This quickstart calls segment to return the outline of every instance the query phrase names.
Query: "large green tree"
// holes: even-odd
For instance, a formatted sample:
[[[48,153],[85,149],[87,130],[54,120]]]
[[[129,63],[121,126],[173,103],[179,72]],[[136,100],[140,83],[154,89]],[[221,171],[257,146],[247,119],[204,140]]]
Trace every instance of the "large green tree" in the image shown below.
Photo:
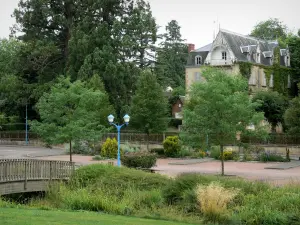
[[[255,25],[255,26],[251,32],[251,36],[266,40],[268,40],[285,39],[287,36],[288,30],[286,25],[282,23],[283,22],[276,18],[271,18],[265,21],[262,21]]]
[[[157,55],[156,66],[155,70],[159,80],[160,84],[164,87],[170,86],[174,87],[185,86],[185,66],[187,61],[188,53],[188,48],[183,39],[181,33],[181,28],[176,20],[171,20],[166,27],[166,31],[163,35],[163,40],[160,44],[160,46],[157,51]]]
[[[114,111],[108,100],[106,94],[98,90],[87,88],[83,82],[77,81],[71,84],[69,78],[60,77],[58,83],[54,85],[49,93],[45,93],[40,99],[36,106],[40,115],[41,121],[31,121],[31,130],[39,134],[44,141],[50,144],[56,144],[69,143],[70,155],[70,161],[72,161],[72,141],[89,140],[95,141],[94,140],[100,137],[105,130],[105,124],[107,124],[107,116]]]
[[[131,126],[138,130],[147,134],[148,136],[148,141],[147,148],[149,148],[149,135],[152,133],[162,132],[167,129],[168,119],[168,104],[162,88],[158,83],[155,75],[148,71],[144,71],[138,80],[136,93],[133,97],[130,113],[131,115]]]
[[[256,107],[256,111],[261,112],[263,112],[265,117],[272,127],[272,131],[275,132],[275,129],[279,122],[283,124],[284,120],[283,117],[284,113],[288,106],[288,99],[284,96],[278,93],[279,92],[269,91],[262,91],[255,94],[252,100],[254,102],[259,102],[260,104]]]
[[[247,82],[242,76],[229,74],[222,70],[212,69],[208,69],[203,72],[203,76],[206,80],[206,82],[196,83],[193,85],[188,98],[188,102],[185,106],[184,111],[184,116],[183,131],[181,136],[185,144],[192,147],[204,147],[207,134],[211,143],[215,145],[220,145],[222,160],[221,167],[222,171],[222,175],[224,175],[224,166],[223,151],[224,145],[235,143],[237,132],[245,133],[248,125],[252,124],[256,125],[256,132],[261,131],[258,123],[264,119],[263,113],[257,113],[255,110],[257,104],[252,102],[249,97],[247,91],[248,87]]]

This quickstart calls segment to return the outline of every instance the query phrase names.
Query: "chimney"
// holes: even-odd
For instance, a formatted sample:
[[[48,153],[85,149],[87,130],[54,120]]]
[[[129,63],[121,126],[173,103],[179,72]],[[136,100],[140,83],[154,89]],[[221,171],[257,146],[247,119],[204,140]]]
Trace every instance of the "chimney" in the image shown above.
[[[189,53],[194,50],[195,50],[195,45],[193,44],[188,44],[188,53]]]

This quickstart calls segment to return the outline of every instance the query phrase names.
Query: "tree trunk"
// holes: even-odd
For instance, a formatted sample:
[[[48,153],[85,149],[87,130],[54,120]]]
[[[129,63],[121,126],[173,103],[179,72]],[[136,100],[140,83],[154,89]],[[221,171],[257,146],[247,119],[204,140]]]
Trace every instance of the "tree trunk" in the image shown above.
[[[64,14],[66,21],[66,26],[64,30],[64,47],[63,51],[65,63],[65,71],[69,70],[68,69],[68,65],[69,49],[69,41],[71,37],[71,30],[73,22],[73,10],[72,12],[73,6],[73,2],[69,0],[66,0],[64,4]]]
[[[224,176],[224,151],[223,150],[224,146],[222,145],[220,145],[221,159],[221,175]]]
[[[147,132],[147,149],[149,152],[149,134]]]
[[[69,146],[70,152],[69,151],[70,154],[70,162],[72,162],[72,141],[69,142]]]

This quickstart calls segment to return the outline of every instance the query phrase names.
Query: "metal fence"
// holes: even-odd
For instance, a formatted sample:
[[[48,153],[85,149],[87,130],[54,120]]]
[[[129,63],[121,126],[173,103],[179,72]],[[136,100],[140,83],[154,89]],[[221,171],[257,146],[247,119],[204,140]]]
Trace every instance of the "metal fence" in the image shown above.
[[[121,143],[127,143],[125,142],[144,144],[148,142],[148,139],[150,144],[162,144],[166,137],[171,136],[176,136],[180,133],[172,132],[168,132],[148,135],[144,133],[133,132],[122,132],[120,137],[121,139]],[[265,141],[259,138],[249,137],[241,137],[241,142],[246,143],[252,144],[275,145],[300,145],[300,136],[284,134],[269,134],[268,138]],[[25,131],[0,131],[0,141],[25,141],[26,136]],[[106,133],[102,135],[101,142],[105,141],[108,137],[117,139],[117,133]],[[29,141],[39,140],[38,134],[29,131],[28,136]],[[230,144],[238,144],[236,142]],[[209,136],[208,139],[209,141]]]

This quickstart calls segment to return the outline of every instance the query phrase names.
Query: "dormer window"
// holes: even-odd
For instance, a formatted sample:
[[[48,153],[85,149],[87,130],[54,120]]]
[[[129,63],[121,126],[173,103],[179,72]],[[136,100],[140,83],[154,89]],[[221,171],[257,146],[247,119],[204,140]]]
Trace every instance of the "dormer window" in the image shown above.
[[[195,57],[195,64],[197,65],[201,65],[202,63],[202,57],[198,55],[198,56]]]
[[[225,52],[222,52],[222,60],[227,60],[227,52],[223,51]]]

